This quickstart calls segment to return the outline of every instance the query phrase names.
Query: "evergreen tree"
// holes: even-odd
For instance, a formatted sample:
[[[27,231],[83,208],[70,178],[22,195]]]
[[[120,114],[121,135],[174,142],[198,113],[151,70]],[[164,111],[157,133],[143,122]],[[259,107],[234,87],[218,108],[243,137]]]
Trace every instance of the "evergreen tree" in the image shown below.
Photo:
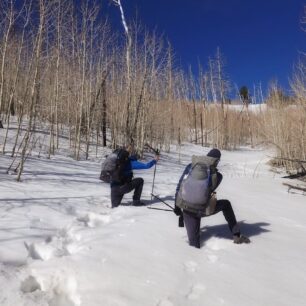
[[[249,91],[247,87],[248,86],[242,86],[239,91],[240,97],[243,103],[248,103],[249,101]]]

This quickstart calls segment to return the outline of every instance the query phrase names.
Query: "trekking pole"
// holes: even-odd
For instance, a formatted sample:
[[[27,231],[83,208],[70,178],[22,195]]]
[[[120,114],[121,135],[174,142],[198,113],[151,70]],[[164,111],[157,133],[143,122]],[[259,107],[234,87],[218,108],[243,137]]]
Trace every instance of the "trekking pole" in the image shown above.
[[[155,181],[156,171],[157,164],[156,162],[154,169],[153,180],[152,184],[151,197],[151,201],[153,198],[153,196],[152,196],[154,189],[154,185]],[[146,146],[151,150],[158,156],[160,155],[160,153],[158,149],[155,149],[148,144],[146,142],[145,146]]]
[[[147,208],[159,210],[170,211],[174,212],[174,208],[164,201],[155,195],[153,194],[150,195],[153,197],[154,197],[164,204],[171,208],[171,210],[167,209],[163,209],[157,208],[147,207]],[[179,227],[184,227],[184,221],[182,213],[179,217],[178,224]]]
[[[159,208],[151,207],[146,207],[149,209],[159,210],[172,212],[172,210],[168,209]]]
[[[151,199],[152,201],[153,197],[152,195],[154,190],[154,186],[156,173],[156,162],[155,164],[153,178],[152,186],[151,195]]]
[[[152,193],[151,192],[151,196],[157,199],[164,204],[170,208],[171,208],[172,211],[174,211],[174,208],[170,205],[161,199],[157,196]]]

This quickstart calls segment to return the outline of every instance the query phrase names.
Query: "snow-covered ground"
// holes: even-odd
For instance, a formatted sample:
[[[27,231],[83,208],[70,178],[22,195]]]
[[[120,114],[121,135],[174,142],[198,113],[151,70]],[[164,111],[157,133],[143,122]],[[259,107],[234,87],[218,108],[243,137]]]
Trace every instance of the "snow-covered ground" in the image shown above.
[[[242,230],[253,241],[248,245],[234,245],[222,213],[202,219],[202,248],[198,249],[190,247],[187,242],[186,229],[177,227],[178,219],[172,212],[124,205],[114,209],[110,208],[109,186],[98,179],[102,157],[77,162],[64,154],[58,154],[50,159],[31,157],[27,160],[25,172],[20,183],[15,181],[15,176],[4,174],[10,162],[8,154],[0,157],[0,306],[30,306],[34,305],[63,306],[211,306],[225,305],[232,306],[303,306],[306,302],[306,239],[306,197],[297,193],[288,193],[282,182],[281,175],[271,171],[266,163],[271,155],[269,151],[245,149],[233,152],[223,152],[219,168],[225,177],[218,191],[218,198],[226,198],[231,201]],[[177,182],[185,166],[191,159],[192,154],[206,154],[209,149],[194,145],[185,144],[180,151],[162,155],[157,167],[154,192],[172,206]],[[150,200],[154,168],[136,172],[145,179],[143,200]],[[151,207],[167,209],[166,205],[156,202]],[[122,202],[126,203],[132,198],[130,193]]]
[[[248,106],[248,111],[257,114],[263,112],[267,110],[267,105],[265,104],[249,104]],[[243,104],[232,104],[227,105],[228,109],[232,110],[241,111],[246,111],[247,109]]]

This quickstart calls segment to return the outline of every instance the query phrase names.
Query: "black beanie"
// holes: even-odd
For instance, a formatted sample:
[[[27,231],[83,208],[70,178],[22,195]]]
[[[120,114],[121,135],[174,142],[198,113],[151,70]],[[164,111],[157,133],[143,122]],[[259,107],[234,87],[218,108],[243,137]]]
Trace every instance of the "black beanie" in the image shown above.
[[[208,152],[207,156],[219,159],[221,158],[221,154],[220,150],[219,150],[215,148],[213,149],[212,149]]]

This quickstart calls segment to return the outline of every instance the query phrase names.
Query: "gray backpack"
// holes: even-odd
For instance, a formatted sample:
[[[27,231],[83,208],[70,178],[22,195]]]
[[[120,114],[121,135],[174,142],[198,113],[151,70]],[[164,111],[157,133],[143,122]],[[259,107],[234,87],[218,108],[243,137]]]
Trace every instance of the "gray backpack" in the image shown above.
[[[198,213],[205,213],[210,197],[211,193],[211,189],[209,185],[211,175],[210,170],[211,166],[215,163],[216,159],[211,157],[205,156],[192,156],[192,165],[190,170],[186,177],[183,180],[180,186],[176,205],[185,210]]]
[[[114,152],[107,156],[103,164],[102,163],[102,167],[100,175],[100,180],[104,181],[102,182],[110,183],[111,179],[111,175],[115,168],[116,168],[117,158],[117,154]]]
[[[102,167],[100,175],[100,179],[104,182],[109,183],[113,180],[120,181],[122,180],[124,168],[127,162],[128,163],[129,162],[128,157],[129,157],[129,153],[125,149],[119,148],[114,151],[109,155],[106,158],[103,164],[102,163]]]

